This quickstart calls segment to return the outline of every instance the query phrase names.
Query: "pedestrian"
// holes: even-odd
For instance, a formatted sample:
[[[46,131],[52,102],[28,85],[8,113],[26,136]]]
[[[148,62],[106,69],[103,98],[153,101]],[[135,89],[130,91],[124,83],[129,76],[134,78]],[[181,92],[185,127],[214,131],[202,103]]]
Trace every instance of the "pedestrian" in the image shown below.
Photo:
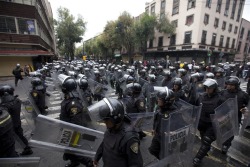
[[[13,126],[12,122],[11,117],[8,112],[6,107],[0,106],[0,149],[0,158],[5,158],[18,157],[18,155],[16,151],[15,150],[15,141],[14,137]]]
[[[30,69],[29,71],[29,67],[30,66],[26,65],[24,67],[24,72],[25,76],[29,76],[29,73]]]
[[[78,94],[76,91],[77,85],[76,81],[72,78],[69,78],[64,81],[62,85],[62,91],[64,94],[64,99],[61,104],[61,107],[60,120],[78,125],[83,126],[88,126],[88,123],[86,119],[86,111],[83,110],[83,107]],[[75,167],[80,165],[80,163],[81,163],[87,167],[91,167],[93,166],[93,162],[90,158],[67,153],[64,153],[63,158],[65,160],[70,160],[70,164],[69,162],[65,167]]]
[[[97,151],[94,159],[94,163],[93,163],[95,167],[97,166],[100,159],[102,158],[104,167],[143,167],[143,161],[140,149],[140,142],[138,134],[136,130],[132,127],[127,125],[125,121],[124,108],[122,104],[119,100],[111,98],[104,98],[104,99],[93,105],[89,111],[91,115],[96,116],[96,120],[101,121],[105,123],[107,129],[104,134],[104,138]]]
[[[173,91],[169,89],[165,90],[167,91],[160,91],[157,96],[157,100],[158,106],[154,117],[153,128],[152,132],[153,138],[150,146],[149,149],[148,149],[150,153],[158,159],[164,158],[159,156],[162,148],[161,149],[162,135],[162,131],[161,127],[162,119],[167,119],[171,113],[173,113],[177,111],[177,105],[175,105],[175,96]]]
[[[12,73],[15,77],[15,86],[17,86],[19,80],[22,80],[23,78],[21,72],[22,74],[23,70],[20,66],[20,64],[17,64],[15,68],[13,69]]]
[[[21,112],[21,100],[17,97],[19,96],[14,96],[14,88],[9,85],[4,85],[0,87],[0,97],[2,101],[1,105],[7,108],[7,110],[11,116],[13,124],[13,128],[15,133],[20,139],[24,145],[24,149],[21,155],[29,155],[33,154],[33,152],[31,148],[28,144],[28,140],[24,137],[23,132],[23,130],[21,124],[21,120],[20,116]]]
[[[216,139],[215,131],[212,124],[212,119],[211,121],[210,115],[215,113],[214,109],[221,105],[225,100],[221,95],[219,92],[218,87],[218,83],[213,79],[207,79],[203,84],[205,91],[200,97],[196,105],[202,104],[201,114],[198,126],[198,129],[200,133],[201,139],[201,145],[194,159],[193,160],[193,165],[195,166],[199,166],[202,160],[207,154],[211,147],[212,141],[213,143]]]

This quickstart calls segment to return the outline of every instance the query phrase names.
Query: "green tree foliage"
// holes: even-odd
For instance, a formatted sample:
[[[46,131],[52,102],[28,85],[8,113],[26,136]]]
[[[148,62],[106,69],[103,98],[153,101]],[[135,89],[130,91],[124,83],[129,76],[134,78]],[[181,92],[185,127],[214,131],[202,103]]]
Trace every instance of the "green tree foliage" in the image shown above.
[[[55,20],[55,28],[58,40],[57,43],[61,54],[70,57],[71,59],[71,61],[74,57],[75,43],[81,42],[82,38],[81,36],[83,36],[85,32],[86,27],[86,23],[82,17],[82,16],[79,15],[76,21],[74,17],[67,8],[64,8],[60,7],[57,12],[58,12],[58,18],[59,19]]]
[[[173,35],[175,32],[175,26],[171,24],[167,16],[166,16],[159,18],[156,26],[156,29],[161,33]]]
[[[134,26],[135,40],[138,47],[141,52],[142,52],[143,56],[147,48],[147,41],[154,38],[155,31],[155,27],[157,23],[157,17],[153,15],[148,15],[148,13],[144,13],[141,17],[139,21],[136,21]]]
[[[118,37],[121,41],[122,46],[126,49],[128,54],[130,57],[131,58],[135,44],[134,27],[133,29],[134,24],[134,20],[129,13],[125,11],[119,16],[117,21],[116,32]]]

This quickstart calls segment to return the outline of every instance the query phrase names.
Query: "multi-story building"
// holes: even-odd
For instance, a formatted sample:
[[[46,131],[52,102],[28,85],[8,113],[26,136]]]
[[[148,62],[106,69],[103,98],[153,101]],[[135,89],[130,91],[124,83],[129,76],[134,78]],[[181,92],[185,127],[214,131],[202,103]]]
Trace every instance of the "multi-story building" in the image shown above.
[[[244,19],[242,19],[238,38],[236,52],[237,54],[235,56],[235,61],[239,62],[246,61],[250,61],[250,22]]]
[[[177,60],[190,62],[192,60],[196,60],[196,62],[206,61],[214,64],[220,61],[233,61],[239,32],[243,9],[245,1],[243,0],[154,0],[151,2],[146,4],[145,11],[151,14],[159,15],[159,17],[167,16],[175,26],[176,30],[174,35],[169,35],[157,32],[155,34],[155,38],[149,41],[148,44],[146,59],[161,57],[169,58],[173,61]]]
[[[29,65],[36,69],[36,65],[39,61],[41,63],[50,61],[55,54],[56,49],[55,40],[54,30],[53,25],[53,19],[52,10],[50,4],[47,0],[0,0],[0,76],[10,76],[13,68],[14,68],[18,62],[22,67],[25,65]]]

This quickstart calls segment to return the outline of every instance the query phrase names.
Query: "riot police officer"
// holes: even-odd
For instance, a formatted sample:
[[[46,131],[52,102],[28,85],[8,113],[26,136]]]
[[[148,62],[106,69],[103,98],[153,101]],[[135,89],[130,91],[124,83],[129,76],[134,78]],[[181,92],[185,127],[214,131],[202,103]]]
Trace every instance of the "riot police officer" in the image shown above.
[[[203,82],[204,78],[204,74],[202,73],[195,73],[191,75],[190,82],[190,87],[188,95],[188,102],[193,105],[195,105],[196,104],[199,97],[199,93],[200,94],[204,92]]]
[[[249,95],[245,92],[241,90],[240,85],[240,81],[238,77],[234,76],[231,76],[227,78],[225,82],[226,88],[226,89],[221,92],[221,95],[227,99],[229,98],[233,98],[237,97],[238,107],[238,121],[239,125],[240,125],[242,117],[242,113],[243,115],[246,111],[247,110],[246,107],[248,105],[249,99]],[[225,154],[231,145],[231,143],[234,137],[231,137],[224,143],[222,149],[222,153]]]
[[[39,110],[42,115],[47,115],[48,113],[45,109],[49,108],[45,105],[45,100],[46,90],[44,85],[43,84],[42,80],[40,78],[34,77],[36,78],[33,78],[31,82],[32,86],[32,89],[30,93],[35,102],[35,103]]]
[[[82,99],[86,107],[90,106],[91,104],[92,106],[92,95],[91,91],[88,86],[88,81],[85,79],[81,78],[79,81],[79,85],[80,91],[81,94],[83,99]]]
[[[122,100],[126,107],[126,113],[139,113],[146,112],[146,105],[145,107],[146,101],[144,95],[141,93],[142,89],[141,85],[138,83],[131,83],[126,85],[127,95],[126,97],[122,99]],[[146,137],[146,135],[141,129],[141,127],[136,127],[138,128],[139,138],[142,139],[144,137]]]
[[[176,105],[175,104],[175,98],[173,90],[167,89],[167,91],[160,91],[157,96],[158,109],[156,110],[154,118],[152,134],[153,134],[153,138],[151,144],[149,148],[149,152],[158,159],[160,159],[161,143],[161,137],[162,139],[161,132],[161,120],[164,118],[168,118],[170,113],[176,112],[178,110]]]
[[[29,155],[33,153],[33,152],[29,146],[28,144],[28,140],[24,137],[23,132],[23,130],[21,124],[21,120],[20,116],[21,110],[21,100],[17,97],[19,96],[14,96],[14,88],[9,85],[4,85],[0,87],[0,96],[2,101],[1,105],[5,107],[7,107],[6,108],[11,116],[13,124],[13,128],[16,135],[18,136],[25,146],[25,147],[21,155]]]
[[[164,78],[161,84],[162,88],[163,87],[167,86],[170,90],[171,89],[173,88],[172,76],[170,71],[166,71],[168,72],[164,72],[163,77],[164,75]]]
[[[0,158],[7,158],[14,157],[18,157],[18,155],[15,150],[15,141],[14,137],[13,126],[12,122],[11,117],[8,112],[6,107],[0,106],[0,149]]]
[[[97,151],[94,160],[94,165],[96,166],[98,165],[98,161],[102,158],[104,166],[111,167],[142,167],[143,165],[143,161],[142,156],[140,150],[140,141],[137,133],[135,129],[125,123],[124,118],[124,108],[121,102],[116,99],[110,98],[105,98],[97,103],[93,105],[89,111],[91,115],[96,116],[98,121],[102,121],[106,124],[107,130],[105,131],[104,138]]]
[[[225,82],[224,73],[225,73],[223,68],[217,67],[214,72],[215,77],[213,78],[217,81],[218,85],[218,88],[220,91],[224,89],[225,87]]]
[[[187,96],[186,98],[185,93],[183,89],[182,88],[182,79],[180,78],[175,78],[173,81],[173,86],[172,90],[173,90],[175,96],[175,100],[177,100],[181,99],[185,101],[187,101]]]
[[[198,130],[200,131],[201,141],[201,146],[195,157],[193,161],[194,166],[199,166],[202,160],[207,154],[207,153],[210,149],[211,145],[212,142],[216,140],[215,132],[214,131],[211,120],[210,115],[215,113],[214,109],[221,105],[225,100],[220,94],[218,91],[218,83],[213,79],[207,79],[203,84],[205,91],[202,95],[201,93],[199,100],[196,105],[202,104],[201,114],[198,126]]]
[[[64,99],[61,104],[61,107],[60,120],[75,124],[82,126],[88,126],[88,121],[86,115],[87,111],[84,111],[78,94],[76,91],[77,85],[76,81],[72,78],[67,78],[62,84],[62,91],[64,94]],[[68,160],[72,161],[70,163],[65,166],[68,167],[75,167],[79,165],[81,163],[88,167],[94,166],[92,164],[92,160],[89,158],[66,153],[63,155],[64,160]]]

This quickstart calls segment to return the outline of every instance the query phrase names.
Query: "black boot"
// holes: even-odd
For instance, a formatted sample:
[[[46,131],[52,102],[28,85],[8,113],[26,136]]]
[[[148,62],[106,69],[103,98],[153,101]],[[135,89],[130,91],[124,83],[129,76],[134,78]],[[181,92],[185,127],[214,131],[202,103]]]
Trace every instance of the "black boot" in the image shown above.
[[[32,149],[28,146],[26,146],[23,151],[20,155],[29,155],[33,154],[33,153]]]
[[[196,167],[200,166],[201,162],[202,161],[198,158],[194,158],[193,161],[193,166]]]

